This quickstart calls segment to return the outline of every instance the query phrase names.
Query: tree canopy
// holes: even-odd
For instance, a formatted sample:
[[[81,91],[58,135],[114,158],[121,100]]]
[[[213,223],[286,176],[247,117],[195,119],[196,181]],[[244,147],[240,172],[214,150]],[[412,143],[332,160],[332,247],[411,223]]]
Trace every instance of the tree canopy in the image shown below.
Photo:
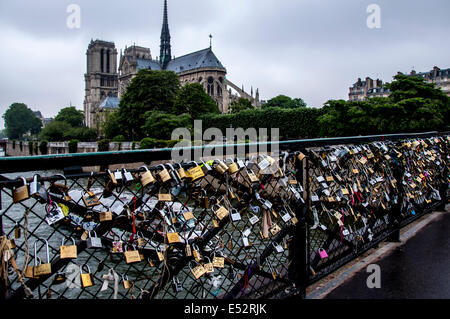
[[[236,101],[234,101],[229,104],[231,113],[238,113],[245,110],[250,110],[256,108],[252,105],[251,101],[245,98],[240,98]]]
[[[192,117],[188,114],[176,115],[170,114],[163,112],[157,111],[153,111],[146,114],[146,122],[142,129],[145,135],[152,138],[170,140],[171,138],[172,131],[178,128],[185,128],[192,129]]]
[[[29,133],[32,135],[37,134],[41,131],[42,123],[40,119],[36,117],[32,110],[27,107],[24,103],[13,103],[6,111],[3,115],[3,118],[5,122],[5,132],[8,138],[13,139],[22,139],[25,134]]]
[[[61,109],[57,115],[54,120],[60,122],[65,122],[72,126],[73,127],[81,127],[83,126],[84,116],[83,111],[79,110],[78,110],[73,106],[69,107],[68,107]]]
[[[158,71],[143,69],[137,73],[128,86],[126,91],[122,97],[119,105],[118,116],[118,120],[121,131],[126,137],[139,138],[145,137],[142,131],[142,126],[146,123],[146,112],[155,110],[160,111],[169,111],[173,109],[176,97],[180,88],[180,84],[177,75],[171,71]]]
[[[300,108],[305,107],[307,106],[305,102],[300,98],[296,98],[292,99],[293,98],[283,95],[279,95],[275,97],[267,101],[268,102],[264,104],[263,103],[262,108],[274,107],[287,108]]]
[[[423,78],[403,75],[396,76],[394,81],[386,86],[391,90],[391,96],[384,98],[374,98],[364,101],[329,100],[323,107],[325,114],[319,119],[321,136],[342,136],[376,134],[403,132],[414,132],[430,130],[442,130],[449,122],[450,99],[439,89],[435,88],[434,84],[425,83]]]
[[[220,112],[216,103],[205,91],[202,85],[198,83],[186,83],[180,90],[176,98],[174,105],[174,114],[181,114],[186,113],[190,115],[193,119],[197,119],[204,114],[211,113],[219,114]]]

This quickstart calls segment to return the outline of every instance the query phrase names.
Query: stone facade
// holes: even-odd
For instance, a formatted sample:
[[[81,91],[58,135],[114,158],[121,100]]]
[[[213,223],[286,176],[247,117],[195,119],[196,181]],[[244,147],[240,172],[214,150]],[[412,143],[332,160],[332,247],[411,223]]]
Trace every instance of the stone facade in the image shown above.
[[[349,101],[363,101],[373,97],[386,97],[390,95],[390,91],[383,86],[383,82],[379,79],[374,80],[367,76],[364,82],[359,77],[357,82],[353,84],[353,86],[349,88]]]
[[[257,95],[253,96],[253,91],[249,94],[226,79],[227,71],[213,52],[212,45],[208,48],[176,58],[171,56],[171,39],[169,30],[167,0],[164,0],[164,9],[163,24],[161,33],[160,56],[153,60],[151,49],[134,45],[121,50],[119,63],[117,66],[117,52],[113,42],[106,42],[101,40],[91,41],[87,53],[87,72],[85,76],[86,83],[84,109],[86,125],[91,128],[95,128],[100,132],[102,123],[107,117],[107,113],[117,109],[119,100],[132,80],[141,69],[166,70],[175,72],[179,77],[181,85],[188,83],[200,83],[208,94],[215,100],[221,113],[229,113],[229,104],[241,97],[249,99],[255,107],[260,107],[259,90],[255,90]],[[235,90],[233,94],[231,88]]]

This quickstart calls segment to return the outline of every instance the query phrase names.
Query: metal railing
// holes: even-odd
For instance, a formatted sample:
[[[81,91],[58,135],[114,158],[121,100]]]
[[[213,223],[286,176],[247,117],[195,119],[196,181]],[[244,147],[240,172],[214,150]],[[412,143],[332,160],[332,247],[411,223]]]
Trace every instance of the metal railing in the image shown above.
[[[295,295],[303,296],[306,287],[384,240],[395,237],[401,227],[446,202],[448,181],[448,137],[430,132],[421,134],[405,134],[280,142],[280,156],[251,156],[244,159],[233,158],[175,164],[150,165],[152,161],[170,161],[171,149],[78,154],[0,159],[0,178],[2,251],[2,296],[8,299],[27,298],[101,298],[182,299],[283,298]],[[147,166],[129,170],[82,172],[79,166],[103,166],[144,162]],[[216,145],[189,149],[194,154],[195,150],[212,148],[212,154],[237,150],[238,145]],[[251,144],[245,144],[245,150],[249,152]],[[23,172],[27,186],[19,176]]]

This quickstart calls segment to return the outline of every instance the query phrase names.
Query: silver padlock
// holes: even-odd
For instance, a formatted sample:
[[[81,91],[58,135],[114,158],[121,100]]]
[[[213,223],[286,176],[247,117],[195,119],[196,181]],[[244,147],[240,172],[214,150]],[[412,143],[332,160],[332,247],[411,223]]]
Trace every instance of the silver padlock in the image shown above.
[[[87,239],[86,244],[87,248],[103,248],[101,238],[97,237],[97,235],[95,231],[92,231],[94,233],[95,237],[91,237],[91,231],[89,231],[89,236]]]
[[[135,180],[134,179],[131,173],[129,172],[124,168],[123,167],[123,171],[124,181],[126,184],[131,183]]]
[[[36,199],[39,203],[44,204],[48,202],[48,193],[46,189],[37,179],[41,176],[37,174],[35,174],[33,178],[33,180],[30,184],[30,196]]]
[[[239,211],[238,211],[234,208],[232,209],[231,210],[231,218],[233,222],[236,222],[241,220],[242,219],[240,214]]]
[[[123,179],[122,177],[122,173],[117,169],[114,173],[114,176],[118,184],[120,184],[121,183]]]

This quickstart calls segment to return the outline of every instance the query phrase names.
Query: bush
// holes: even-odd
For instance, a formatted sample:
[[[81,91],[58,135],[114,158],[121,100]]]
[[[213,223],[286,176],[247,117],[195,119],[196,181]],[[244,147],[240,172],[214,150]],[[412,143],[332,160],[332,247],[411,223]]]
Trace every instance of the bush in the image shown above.
[[[21,153],[23,150],[23,142],[21,141],[19,141],[19,146]]]
[[[106,139],[104,139],[98,142],[98,152],[105,152],[109,151],[109,146],[110,140]]]
[[[33,142],[29,141],[28,144],[29,155],[32,156],[33,154]]]
[[[132,150],[135,150],[136,146],[136,144],[134,141],[132,144]]]
[[[140,141],[140,149],[151,149],[156,147],[157,140],[153,138],[145,138]]]
[[[146,120],[145,124],[142,128],[143,133],[149,137],[164,140],[170,139],[173,131],[178,128],[184,128],[191,129],[192,125],[191,123],[192,119],[189,114],[174,115],[159,111],[155,111],[151,112],[148,112],[145,114]]]
[[[39,146],[40,153],[43,155],[47,155],[48,153],[48,141],[42,141]]]
[[[206,115],[202,118],[203,122],[203,130],[214,127],[220,129],[225,136],[226,130],[230,125],[234,128],[242,128],[246,130],[249,128],[254,128],[258,131],[259,128],[267,128],[269,135],[271,128],[279,128],[279,135],[287,139],[308,138],[319,137],[319,129],[318,120],[324,113],[323,109],[312,108],[301,108],[291,109],[273,108],[269,108],[250,110],[245,110],[235,114],[213,115]]]
[[[79,141],[75,139],[71,140],[68,144],[68,149],[69,153],[77,153],[78,149],[78,145]]]
[[[112,142],[125,142],[126,140],[124,135],[119,135],[115,136],[112,140]]]
[[[39,155],[38,148],[38,142],[34,142],[33,146],[35,155]]]
[[[15,149],[16,145],[16,140],[13,140],[12,143],[12,148]]]

